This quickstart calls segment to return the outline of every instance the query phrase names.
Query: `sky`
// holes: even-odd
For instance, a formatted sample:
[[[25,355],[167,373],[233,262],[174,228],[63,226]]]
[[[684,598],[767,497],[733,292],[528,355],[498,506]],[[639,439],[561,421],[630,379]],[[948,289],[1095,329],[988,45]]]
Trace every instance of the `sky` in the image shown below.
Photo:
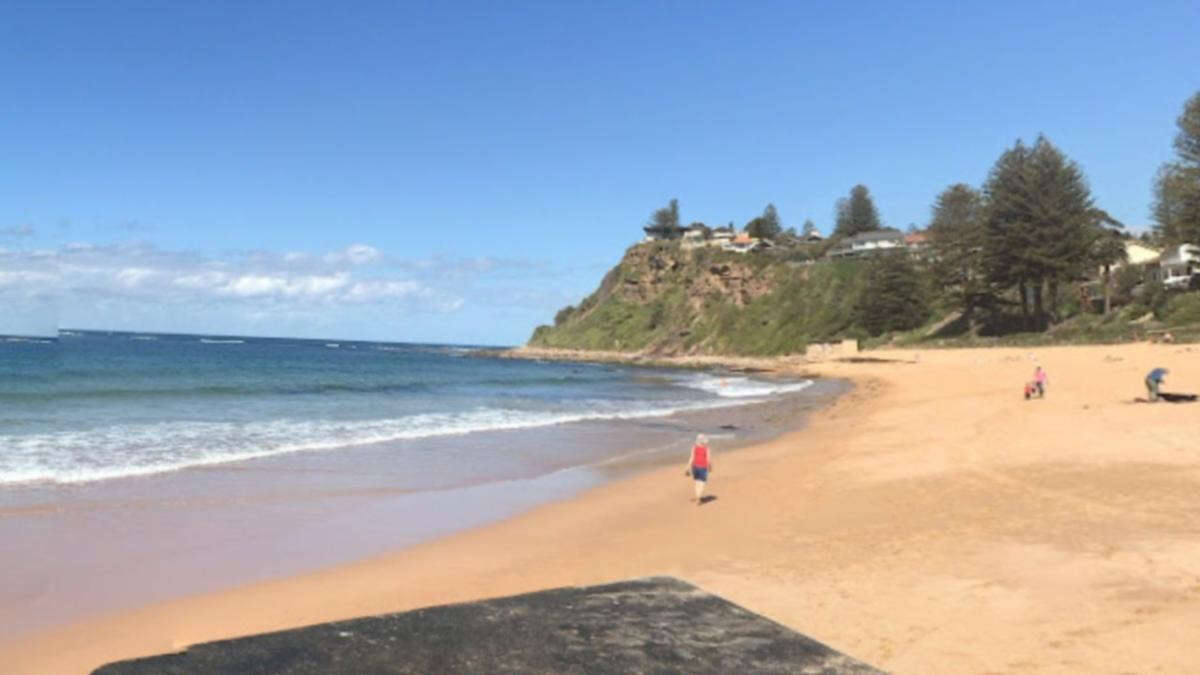
[[[677,197],[683,221],[742,225],[774,202],[785,225],[799,228],[807,217],[828,234],[836,201],[858,183],[867,185],[887,226],[925,225],[936,193],[955,182],[979,185],[1002,150],[1043,133],[1084,169],[1097,204],[1136,231],[1148,226],[1153,174],[1174,155],[1171,146],[1183,102],[1200,88],[1200,4],[1190,1],[1149,3],[703,2],[306,3],[10,2],[0,5],[0,308],[0,334],[47,334],[66,328],[508,345],[521,343],[559,308],[584,298],[639,237],[651,212]]]

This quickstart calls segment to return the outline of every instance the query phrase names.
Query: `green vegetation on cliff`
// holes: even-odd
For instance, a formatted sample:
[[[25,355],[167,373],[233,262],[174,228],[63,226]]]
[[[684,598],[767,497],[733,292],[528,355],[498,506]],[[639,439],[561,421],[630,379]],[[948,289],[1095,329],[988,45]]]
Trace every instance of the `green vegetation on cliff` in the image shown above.
[[[854,261],[803,262],[784,254],[741,255],[712,248],[685,249],[675,242],[655,242],[631,247],[621,262],[606,275],[598,290],[576,306],[559,311],[554,326],[539,326],[529,343],[534,346],[599,350],[645,351],[659,353],[697,353],[765,355],[802,351],[807,343],[866,333],[859,325],[857,305],[866,276],[860,274],[862,263]]]
[[[1063,286],[1056,290],[1059,319],[1042,329],[1027,329],[1016,298],[1009,295],[966,313],[961,309],[962,293],[939,284],[929,259],[899,253],[856,259],[809,259],[811,251],[786,249],[742,255],[708,247],[688,250],[675,241],[637,244],[604,278],[599,288],[577,306],[560,309],[553,325],[539,326],[528,343],[532,346],[569,349],[631,351],[659,354],[779,355],[802,352],[808,344],[857,337],[866,347],[888,343],[903,346],[1031,345],[1117,342],[1159,337],[1169,330],[1178,341],[1200,341],[1200,292],[1166,293],[1160,285],[1145,284],[1140,294],[1129,291],[1134,279],[1118,275],[1112,313],[1105,314],[1100,298],[1081,303],[1079,286]]]

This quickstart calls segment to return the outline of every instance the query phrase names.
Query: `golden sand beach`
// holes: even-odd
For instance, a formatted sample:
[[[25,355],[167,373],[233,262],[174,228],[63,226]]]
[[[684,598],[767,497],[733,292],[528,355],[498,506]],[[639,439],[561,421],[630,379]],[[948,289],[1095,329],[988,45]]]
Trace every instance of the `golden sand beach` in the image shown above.
[[[679,466],[651,470],[499,523],[365,561],[223,592],[180,599],[24,637],[0,646],[5,673],[82,673],[107,661],[179,649],[192,643],[358,616],[551,588],[663,574],[682,578],[885,670],[901,673],[1089,672],[1200,672],[1200,404],[1132,403],[1145,394],[1141,377],[1155,365],[1171,369],[1164,390],[1200,392],[1200,346],[1135,344],[1117,346],[868,352],[862,360],[804,364],[806,371],[855,381],[855,390],[815,416],[808,427],[769,443],[717,456],[708,492],[718,499],[698,508]],[[1020,389],[1039,363],[1050,375],[1046,399],[1025,401]],[[797,362],[779,361],[776,368],[801,368]]]

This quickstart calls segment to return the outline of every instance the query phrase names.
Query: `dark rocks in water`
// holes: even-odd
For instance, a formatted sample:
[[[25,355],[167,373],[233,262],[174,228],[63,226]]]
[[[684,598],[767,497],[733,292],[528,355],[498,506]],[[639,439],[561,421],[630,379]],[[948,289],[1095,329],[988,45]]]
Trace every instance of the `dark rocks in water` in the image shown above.
[[[382,615],[191,646],[183,652],[107,664],[93,672],[97,675],[206,673],[254,674],[259,673],[638,673],[661,672],[714,673],[876,673],[880,672],[829,647],[672,577],[656,577],[583,588],[562,588],[503,598]]]

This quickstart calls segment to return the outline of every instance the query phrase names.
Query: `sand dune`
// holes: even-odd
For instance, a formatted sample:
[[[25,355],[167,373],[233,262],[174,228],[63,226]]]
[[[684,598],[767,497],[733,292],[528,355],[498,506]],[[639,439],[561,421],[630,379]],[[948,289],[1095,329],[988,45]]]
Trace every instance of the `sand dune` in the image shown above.
[[[1140,379],[1153,365],[1171,368],[1165,390],[1200,392],[1200,348],[1178,345],[1112,346],[870,353],[884,362],[832,362],[805,366],[823,375],[852,378],[858,386],[801,432],[718,458],[710,490],[717,500],[697,508],[679,467],[654,470],[504,522],[382,557],[321,572],[158,605],[0,645],[5,672],[81,672],[108,660],[175,649],[190,643],[342,618],[562,586],[662,574],[678,576],[874,665],[899,673],[974,672],[1200,672],[1200,606],[1200,404],[1132,404],[1144,392]],[[1044,400],[1023,401],[1020,389],[1037,361],[1049,371],[1049,393]]]

